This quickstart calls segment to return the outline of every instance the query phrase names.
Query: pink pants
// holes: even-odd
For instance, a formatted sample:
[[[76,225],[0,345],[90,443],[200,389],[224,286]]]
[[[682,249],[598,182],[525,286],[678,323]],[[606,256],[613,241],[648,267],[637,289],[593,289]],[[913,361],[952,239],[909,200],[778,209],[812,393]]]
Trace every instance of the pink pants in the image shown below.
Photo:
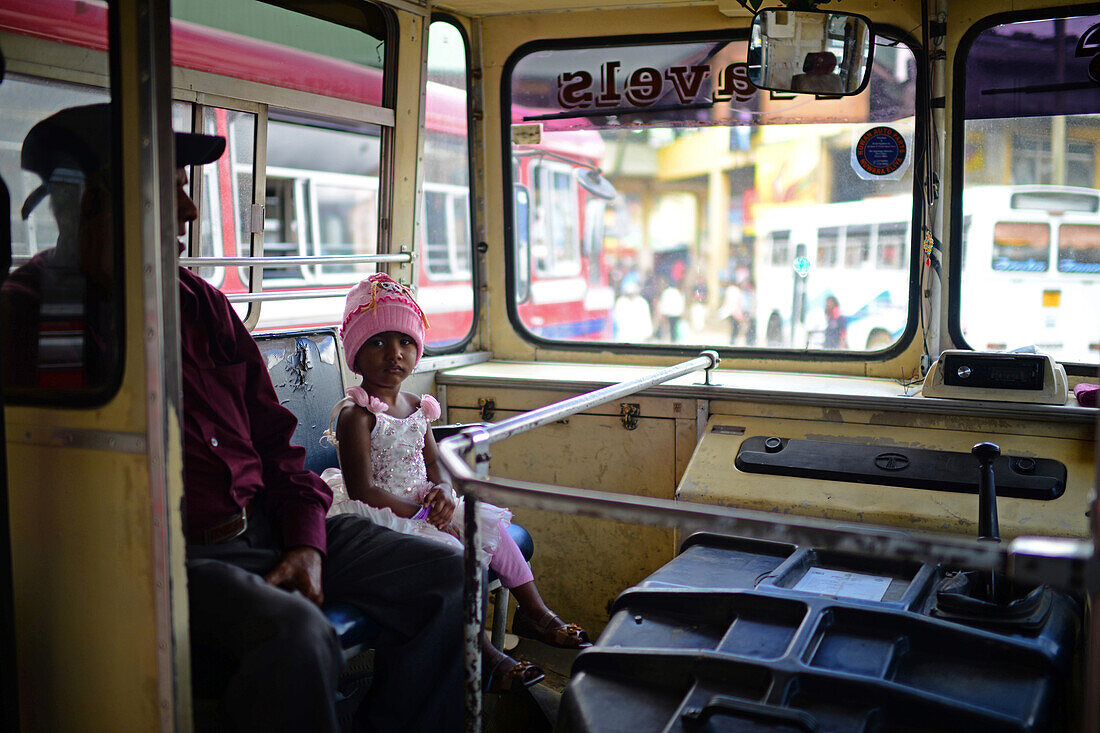
[[[533,580],[533,575],[518,546],[507,529],[506,525],[502,521],[499,525],[500,539],[498,546],[490,561],[489,566],[499,577],[503,586],[510,589],[517,587]]]

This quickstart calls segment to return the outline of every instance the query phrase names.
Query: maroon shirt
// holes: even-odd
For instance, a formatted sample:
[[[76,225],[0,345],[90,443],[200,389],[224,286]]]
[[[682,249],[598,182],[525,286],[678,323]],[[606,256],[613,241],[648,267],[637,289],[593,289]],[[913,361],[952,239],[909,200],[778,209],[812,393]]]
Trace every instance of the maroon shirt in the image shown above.
[[[179,267],[184,444],[185,527],[188,534],[208,529],[229,519],[254,497],[260,496],[265,511],[280,530],[284,549],[304,545],[326,552],[325,515],[333,497],[325,482],[304,467],[305,450],[288,442],[297,425],[297,418],[279,403],[260,351],[223,294],[190,271]]]

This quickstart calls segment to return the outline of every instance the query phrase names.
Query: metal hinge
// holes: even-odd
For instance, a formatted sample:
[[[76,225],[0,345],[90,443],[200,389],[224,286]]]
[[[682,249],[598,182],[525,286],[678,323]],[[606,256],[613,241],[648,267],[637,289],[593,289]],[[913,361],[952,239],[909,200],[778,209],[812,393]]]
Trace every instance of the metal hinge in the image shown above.
[[[265,210],[264,205],[256,204],[252,204],[250,212],[250,233],[255,234],[260,234],[264,232],[265,224],[264,218]]]
[[[640,415],[640,403],[621,403],[620,407],[621,423],[626,430],[633,430],[637,428]]]
[[[482,421],[487,422],[491,421],[495,413],[495,398],[478,398],[478,406],[480,410],[480,417]]]

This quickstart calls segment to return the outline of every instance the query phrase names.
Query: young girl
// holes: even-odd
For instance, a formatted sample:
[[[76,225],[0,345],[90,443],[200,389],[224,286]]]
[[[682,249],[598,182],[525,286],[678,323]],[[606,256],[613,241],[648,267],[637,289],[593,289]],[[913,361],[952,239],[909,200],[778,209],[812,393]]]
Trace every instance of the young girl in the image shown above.
[[[400,389],[423,354],[426,319],[408,290],[381,272],[362,281],[348,293],[340,334],[349,368],[362,376],[362,386],[347,389],[348,396],[334,407],[335,435],[326,434],[337,447],[341,470],[328,469],[322,475],[335,493],[330,514],[357,513],[391,529],[461,546],[464,529],[463,501],[443,479],[429,424],[440,416],[440,406],[430,394],[419,398]],[[578,648],[590,646],[587,635],[579,626],[564,623],[541,599],[529,567],[507,529],[512,514],[508,510],[479,501],[479,561],[494,570],[519,603],[512,629],[515,633],[559,647]],[[486,691],[507,692],[535,684],[545,676],[540,668],[527,662],[518,662],[494,647],[482,633]]]

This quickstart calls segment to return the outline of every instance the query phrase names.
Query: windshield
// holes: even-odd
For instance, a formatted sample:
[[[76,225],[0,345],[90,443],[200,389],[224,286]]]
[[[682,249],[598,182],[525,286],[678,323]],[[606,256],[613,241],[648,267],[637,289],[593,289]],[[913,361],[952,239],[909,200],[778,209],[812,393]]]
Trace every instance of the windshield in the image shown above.
[[[976,33],[964,58],[965,84],[963,92],[962,195],[955,215],[967,223],[953,270],[961,277],[953,296],[952,315],[956,338],[979,350],[1032,350],[1049,353],[1061,361],[1097,363],[1100,345],[1100,203],[1097,187],[1096,145],[1100,137],[1100,62],[1100,15],[1003,23]],[[1028,58],[1027,64],[1005,64],[1005,58]]]
[[[765,348],[792,352],[821,349],[862,352],[887,348],[903,334],[910,317],[915,62],[909,49],[892,41],[879,41],[868,90],[851,97],[763,92],[750,85],[747,75],[747,41],[733,35],[658,43],[540,50],[515,58],[510,77],[511,179],[530,192],[529,252],[512,251],[516,259],[530,258],[530,282],[513,292],[515,318],[531,335],[549,340]],[[584,185],[597,171],[609,185],[605,190]],[[583,243],[584,232],[601,231],[601,241]],[[586,219],[601,216],[599,231]]]

